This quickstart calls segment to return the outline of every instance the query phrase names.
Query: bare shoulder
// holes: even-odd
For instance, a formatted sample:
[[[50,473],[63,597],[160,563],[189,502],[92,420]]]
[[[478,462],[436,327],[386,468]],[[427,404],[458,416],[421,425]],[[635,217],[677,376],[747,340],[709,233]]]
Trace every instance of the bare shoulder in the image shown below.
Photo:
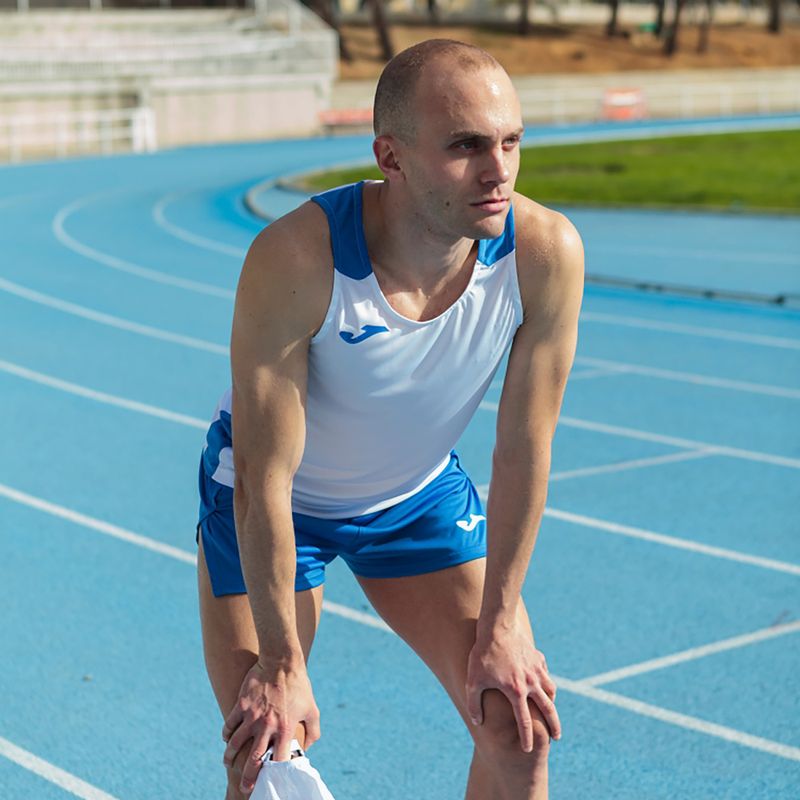
[[[305,328],[316,329],[323,321],[332,290],[333,271],[329,229],[325,213],[317,204],[310,201],[271,223],[256,236],[247,253],[237,289],[236,315],[269,312]]]
[[[580,236],[572,223],[564,214],[548,208],[516,192],[513,197],[517,266],[522,297],[527,313],[556,298],[565,298],[582,290],[584,261],[583,245]]]

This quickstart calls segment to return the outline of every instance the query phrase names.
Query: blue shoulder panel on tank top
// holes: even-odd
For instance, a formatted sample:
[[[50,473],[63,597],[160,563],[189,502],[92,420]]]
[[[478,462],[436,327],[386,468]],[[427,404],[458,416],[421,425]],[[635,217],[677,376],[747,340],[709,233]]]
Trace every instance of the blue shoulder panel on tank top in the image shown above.
[[[372,272],[363,231],[362,202],[363,181],[335,188],[311,197],[324,211],[328,219],[331,237],[335,269],[346,276],[358,280],[368,277]],[[478,259],[482,264],[492,265],[515,249],[515,236],[513,210],[510,206],[503,233],[495,239],[479,241]]]
[[[489,240],[479,240],[478,260],[483,264],[488,266],[492,265],[515,250],[515,233],[513,208],[510,204],[506,219],[504,231],[499,237]]]
[[[363,233],[362,208],[362,182],[338,187],[311,197],[325,212],[329,222],[335,270],[352,279],[361,280],[369,276],[372,270]]]

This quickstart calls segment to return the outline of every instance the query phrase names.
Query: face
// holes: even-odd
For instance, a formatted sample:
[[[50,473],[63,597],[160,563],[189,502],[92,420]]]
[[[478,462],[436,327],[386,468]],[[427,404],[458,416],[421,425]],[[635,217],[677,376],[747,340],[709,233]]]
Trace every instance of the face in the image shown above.
[[[421,77],[415,98],[416,135],[412,143],[398,146],[398,159],[403,171],[406,187],[420,221],[430,232],[444,237],[495,238],[503,231],[519,166],[519,147],[523,129],[518,97],[506,73],[498,68],[474,68],[470,70],[437,69],[432,64]]]

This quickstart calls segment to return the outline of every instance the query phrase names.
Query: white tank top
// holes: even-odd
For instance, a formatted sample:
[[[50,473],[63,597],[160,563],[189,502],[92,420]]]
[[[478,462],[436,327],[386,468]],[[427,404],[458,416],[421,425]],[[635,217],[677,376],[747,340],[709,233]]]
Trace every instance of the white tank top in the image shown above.
[[[307,440],[301,463],[294,477],[292,503],[295,512],[323,518],[347,518],[384,509],[416,493],[436,477],[448,463],[450,453],[477,408],[523,319],[517,278],[513,213],[510,208],[503,233],[495,240],[480,240],[477,259],[469,285],[457,301],[436,318],[422,322],[408,319],[393,309],[381,292],[368,257],[362,222],[362,183],[337,188],[313,197],[328,216],[334,264],[333,291],[327,314],[310,347],[306,411]],[[230,448],[230,389],[222,398],[209,434],[204,459],[207,472],[220,483],[233,486],[233,463]]]

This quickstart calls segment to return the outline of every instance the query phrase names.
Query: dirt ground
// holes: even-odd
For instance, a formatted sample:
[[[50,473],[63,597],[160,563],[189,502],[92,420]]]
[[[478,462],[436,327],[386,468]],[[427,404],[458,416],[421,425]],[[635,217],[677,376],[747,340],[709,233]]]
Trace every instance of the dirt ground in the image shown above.
[[[528,38],[502,30],[462,26],[393,25],[391,30],[396,52],[424,39],[437,37],[452,38],[476,44],[491,52],[511,74],[614,72],[636,70],[754,67],[775,67],[800,65],[800,25],[787,25],[779,35],[770,34],[762,28],[738,23],[711,28],[708,52],[696,53],[699,34],[697,26],[688,25],[680,31],[679,50],[672,58],[664,57],[662,42],[650,33],[641,31],[635,26],[622,24],[620,36],[609,39],[601,26],[535,26]],[[347,25],[341,30],[355,58],[352,63],[341,62],[340,78],[345,80],[377,77],[383,65],[374,31],[371,27]]]

